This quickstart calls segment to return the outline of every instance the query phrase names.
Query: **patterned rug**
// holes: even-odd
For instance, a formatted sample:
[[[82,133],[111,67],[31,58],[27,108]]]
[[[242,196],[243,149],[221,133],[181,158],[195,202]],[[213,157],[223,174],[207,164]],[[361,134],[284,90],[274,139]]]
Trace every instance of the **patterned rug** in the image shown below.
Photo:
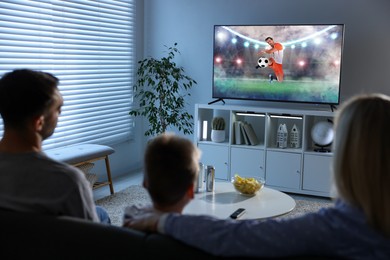
[[[101,206],[105,208],[110,216],[113,225],[120,226],[122,225],[122,219],[125,207],[136,204],[139,205],[147,205],[151,203],[150,197],[147,192],[142,186],[138,185],[133,185],[123,190],[106,197],[96,201],[96,204]],[[279,218],[293,217],[301,215],[310,212],[314,212],[318,210],[323,207],[328,207],[334,204],[330,199],[320,197],[291,194],[288,194],[296,200],[296,206],[293,211],[285,215],[278,217]]]

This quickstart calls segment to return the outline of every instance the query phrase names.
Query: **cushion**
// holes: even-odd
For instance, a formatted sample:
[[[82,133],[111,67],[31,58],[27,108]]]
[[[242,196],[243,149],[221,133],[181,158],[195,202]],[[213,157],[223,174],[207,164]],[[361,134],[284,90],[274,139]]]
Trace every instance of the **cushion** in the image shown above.
[[[59,161],[71,164],[75,164],[97,158],[106,156],[114,153],[114,149],[110,147],[105,145],[89,144],[79,144],[75,145],[57,148],[44,151],[48,156]]]

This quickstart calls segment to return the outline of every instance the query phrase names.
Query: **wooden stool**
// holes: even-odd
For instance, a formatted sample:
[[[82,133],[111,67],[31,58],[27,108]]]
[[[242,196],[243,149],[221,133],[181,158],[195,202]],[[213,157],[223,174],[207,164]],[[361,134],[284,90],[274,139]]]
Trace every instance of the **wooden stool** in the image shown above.
[[[78,144],[80,145],[75,145],[52,149],[44,151],[48,156],[56,160],[64,162],[72,165],[77,166],[90,162],[90,163],[99,160],[104,159],[105,161],[107,176],[107,182],[98,182],[98,181],[93,184],[93,189],[95,189],[104,186],[109,185],[111,194],[114,194],[113,182],[111,176],[109,160],[108,155],[112,154],[115,150],[109,146],[93,144]]]

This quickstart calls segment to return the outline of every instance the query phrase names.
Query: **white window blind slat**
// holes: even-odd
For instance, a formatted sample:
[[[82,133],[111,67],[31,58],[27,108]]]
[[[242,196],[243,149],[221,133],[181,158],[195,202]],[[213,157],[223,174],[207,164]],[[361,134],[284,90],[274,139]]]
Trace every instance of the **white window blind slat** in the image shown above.
[[[60,90],[64,98],[64,103],[57,127],[53,135],[43,143],[43,148],[47,149],[79,143],[113,144],[133,138],[134,121],[128,114],[132,106],[133,96],[132,90],[134,69],[134,38],[135,4],[133,0],[75,0],[69,1],[57,0],[2,0],[0,4],[0,75],[18,68],[27,68],[46,71],[52,73],[60,79]],[[0,134],[3,134],[3,124],[0,118]]]

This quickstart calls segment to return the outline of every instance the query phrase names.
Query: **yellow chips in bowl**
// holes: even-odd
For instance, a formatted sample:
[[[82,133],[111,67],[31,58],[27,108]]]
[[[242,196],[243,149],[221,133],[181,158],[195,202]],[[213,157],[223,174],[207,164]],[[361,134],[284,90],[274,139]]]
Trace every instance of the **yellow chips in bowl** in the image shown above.
[[[253,177],[242,177],[237,174],[236,173],[232,179],[232,183],[236,190],[240,193],[244,195],[254,195],[263,187],[265,182],[261,178]]]

